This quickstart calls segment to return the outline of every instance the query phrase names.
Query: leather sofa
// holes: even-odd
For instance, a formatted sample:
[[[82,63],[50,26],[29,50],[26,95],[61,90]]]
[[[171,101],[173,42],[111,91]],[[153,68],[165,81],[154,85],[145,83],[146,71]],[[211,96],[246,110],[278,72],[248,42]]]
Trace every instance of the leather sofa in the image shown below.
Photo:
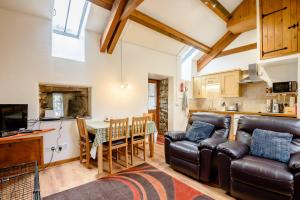
[[[218,151],[217,155],[219,175],[219,184],[221,188],[229,192],[233,196],[239,199],[272,200],[277,200],[300,199],[300,121],[296,119],[272,117],[246,116],[240,118],[236,137],[236,141],[228,142],[218,145],[217,150]],[[252,133],[256,128],[280,132],[289,133],[293,135],[293,139],[291,145],[291,157],[288,164],[268,159],[250,155],[250,149]]]
[[[215,178],[217,179],[216,148],[218,144],[222,143],[227,141],[229,135],[230,129],[230,122],[231,118],[228,116],[213,114],[202,114],[198,113],[192,115],[189,119],[186,131],[195,121],[200,121],[212,124],[215,126],[214,130],[208,139],[203,140],[199,143],[192,142],[185,139],[186,132],[179,131],[175,132],[169,132],[165,134],[165,155],[166,163],[170,164],[172,168],[196,179],[199,180],[208,182]]]

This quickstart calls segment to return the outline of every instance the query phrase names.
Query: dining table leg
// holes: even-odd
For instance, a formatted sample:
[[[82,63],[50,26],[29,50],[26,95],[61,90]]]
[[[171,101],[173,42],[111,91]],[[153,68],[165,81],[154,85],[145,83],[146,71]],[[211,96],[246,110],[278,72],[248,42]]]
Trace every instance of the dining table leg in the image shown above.
[[[150,158],[153,158],[154,156],[154,133],[150,134],[149,148],[150,150]]]
[[[103,146],[104,145],[100,144],[98,146],[98,156],[97,154],[98,160],[98,177],[100,177],[100,176],[103,172]]]

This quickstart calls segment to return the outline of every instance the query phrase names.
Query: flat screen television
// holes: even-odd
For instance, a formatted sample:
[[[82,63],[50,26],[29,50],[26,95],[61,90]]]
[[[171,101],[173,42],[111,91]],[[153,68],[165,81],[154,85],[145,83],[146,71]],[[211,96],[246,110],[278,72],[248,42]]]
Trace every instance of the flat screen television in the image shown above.
[[[26,104],[0,104],[0,132],[4,132],[15,131],[22,129],[27,129],[28,108],[28,105]]]

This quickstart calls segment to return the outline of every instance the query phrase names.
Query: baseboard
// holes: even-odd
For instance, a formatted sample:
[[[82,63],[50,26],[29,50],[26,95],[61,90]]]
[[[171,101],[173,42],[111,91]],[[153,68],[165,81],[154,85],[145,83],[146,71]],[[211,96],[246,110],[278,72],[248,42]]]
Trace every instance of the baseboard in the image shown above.
[[[75,161],[81,159],[78,157],[74,157],[76,158],[72,158],[58,161],[49,163],[50,164],[47,164],[43,165],[47,168],[44,168],[44,169],[60,165]]]

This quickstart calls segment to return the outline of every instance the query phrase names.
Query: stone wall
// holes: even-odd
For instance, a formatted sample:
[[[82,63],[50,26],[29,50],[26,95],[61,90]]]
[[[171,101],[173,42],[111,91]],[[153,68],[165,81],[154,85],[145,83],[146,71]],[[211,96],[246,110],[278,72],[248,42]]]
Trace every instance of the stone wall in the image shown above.
[[[162,80],[159,85],[159,108],[160,106],[159,113],[159,133],[162,134],[163,134],[168,131],[168,79],[164,80]]]
[[[45,111],[48,110],[53,110],[53,93],[61,93],[63,96],[63,108],[64,116],[62,117],[70,117],[74,118],[77,116],[87,117],[91,116],[91,109],[90,100],[91,88],[85,87],[69,86],[44,84],[40,84],[39,87],[39,91],[40,113],[40,118],[46,117],[45,116]]]

